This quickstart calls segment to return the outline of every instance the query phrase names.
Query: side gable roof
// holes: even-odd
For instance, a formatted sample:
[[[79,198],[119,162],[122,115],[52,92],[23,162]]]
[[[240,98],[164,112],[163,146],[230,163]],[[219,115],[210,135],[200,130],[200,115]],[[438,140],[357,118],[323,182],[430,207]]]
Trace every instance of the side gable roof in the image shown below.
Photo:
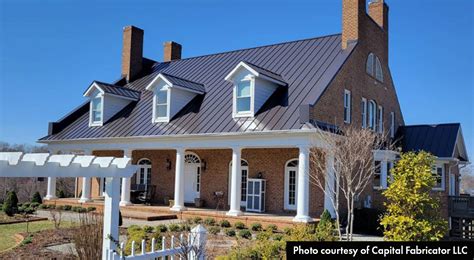
[[[352,44],[344,51],[341,46],[341,34],[295,41],[190,58],[155,64],[152,68],[152,72],[145,76],[123,86],[141,92],[140,101],[122,111],[123,116],[119,116],[100,127],[88,128],[88,112],[82,115],[58,133],[44,137],[39,141],[46,141],[80,139],[94,139],[118,137],[175,135],[190,134],[241,132],[282,130],[301,129],[305,123],[300,122],[300,104],[314,104],[341,68],[356,46],[356,42]],[[255,117],[234,119],[232,115],[232,83],[225,80],[225,76],[241,61],[246,61],[258,67],[262,68],[282,77],[288,85],[284,90],[275,92]],[[152,93],[144,88],[160,73],[204,85],[206,93],[195,98],[171,121],[167,123],[152,123]]]
[[[453,123],[451,124],[423,125],[401,126],[397,134],[402,143],[402,151],[426,151],[438,157],[447,158],[452,158],[456,157],[456,149],[458,142],[462,142],[462,147],[464,147],[464,141],[462,137],[461,127],[459,123]],[[463,161],[468,161],[467,154],[463,150],[460,160]]]
[[[140,92],[135,90],[106,83],[98,81],[94,81],[89,88],[85,91],[84,96],[88,95],[92,89],[97,88],[102,92],[106,94],[108,94],[134,100],[132,101],[137,101],[140,97]]]

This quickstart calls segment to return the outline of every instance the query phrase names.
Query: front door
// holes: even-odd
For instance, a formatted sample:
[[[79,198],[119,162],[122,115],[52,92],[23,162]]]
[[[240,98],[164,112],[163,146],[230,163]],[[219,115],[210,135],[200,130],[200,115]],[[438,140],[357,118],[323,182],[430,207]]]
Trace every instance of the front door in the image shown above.
[[[296,210],[298,182],[298,160],[294,160],[289,162],[285,168],[285,184],[284,193],[285,191],[284,198],[284,208],[287,210]]]
[[[194,203],[196,198],[200,198],[200,159],[194,154],[190,153],[185,155],[184,178],[185,185],[184,190],[184,201],[187,203]]]

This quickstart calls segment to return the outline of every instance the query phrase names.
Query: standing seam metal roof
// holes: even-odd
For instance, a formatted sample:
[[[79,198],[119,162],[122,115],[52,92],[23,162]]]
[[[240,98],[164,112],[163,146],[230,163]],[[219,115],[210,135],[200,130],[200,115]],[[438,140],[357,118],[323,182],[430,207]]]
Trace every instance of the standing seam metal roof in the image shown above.
[[[141,92],[140,100],[129,105],[102,127],[88,127],[88,111],[58,133],[42,138],[43,141],[52,140],[85,139],[111,137],[151,136],[211,133],[263,131],[301,129],[302,125],[299,119],[299,105],[304,104],[315,104],[321,95],[340,69],[357,44],[352,44],[343,51],[341,47],[341,34],[327,36],[221,53],[154,64],[150,74],[124,86],[127,88]],[[283,91],[276,91],[264,105],[258,114],[253,118],[232,118],[232,83],[225,81],[225,76],[241,61],[248,62],[282,77],[288,85]],[[172,120],[168,123],[152,123],[152,93],[144,88],[160,73],[172,76],[205,86],[206,94],[197,96]]]

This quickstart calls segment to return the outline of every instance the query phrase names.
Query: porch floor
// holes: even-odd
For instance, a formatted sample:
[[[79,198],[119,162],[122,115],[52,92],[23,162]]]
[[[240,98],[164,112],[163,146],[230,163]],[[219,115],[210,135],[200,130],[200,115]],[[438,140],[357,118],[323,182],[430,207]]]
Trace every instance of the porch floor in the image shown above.
[[[253,223],[258,222],[265,226],[270,224],[274,224],[281,228],[293,226],[296,223],[291,220],[294,218],[294,214],[286,213],[265,213],[243,212],[243,215],[234,217],[234,216],[226,216],[227,211],[205,208],[187,207],[187,211],[177,212],[171,211],[168,206],[158,205],[133,204],[128,206],[121,206],[120,208],[123,218],[130,218],[148,220],[154,220],[177,219],[184,220],[198,216],[204,218],[211,217],[219,221],[225,219],[232,223],[239,221],[242,222],[248,226]],[[60,199],[45,201],[44,204],[63,205],[68,205],[75,206],[80,205],[84,207],[95,207],[99,210],[103,210],[103,202],[99,199],[95,199],[90,202],[82,203],[78,202],[78,198],[64,198]],[[313,217],[313,222],[317,222],[320,220]]]

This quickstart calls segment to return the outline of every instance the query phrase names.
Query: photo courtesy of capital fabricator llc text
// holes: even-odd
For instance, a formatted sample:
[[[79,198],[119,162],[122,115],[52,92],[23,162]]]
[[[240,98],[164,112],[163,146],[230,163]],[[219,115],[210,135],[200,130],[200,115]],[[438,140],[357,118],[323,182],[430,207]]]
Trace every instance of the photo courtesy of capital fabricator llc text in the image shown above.
[[[0,259],[188,259],[193,260],[216,259],[408,259],[433,257],[474,260],[474,80],[474,0],[193,0],[153,1],[147,0],[71,1],[0,0]]]

